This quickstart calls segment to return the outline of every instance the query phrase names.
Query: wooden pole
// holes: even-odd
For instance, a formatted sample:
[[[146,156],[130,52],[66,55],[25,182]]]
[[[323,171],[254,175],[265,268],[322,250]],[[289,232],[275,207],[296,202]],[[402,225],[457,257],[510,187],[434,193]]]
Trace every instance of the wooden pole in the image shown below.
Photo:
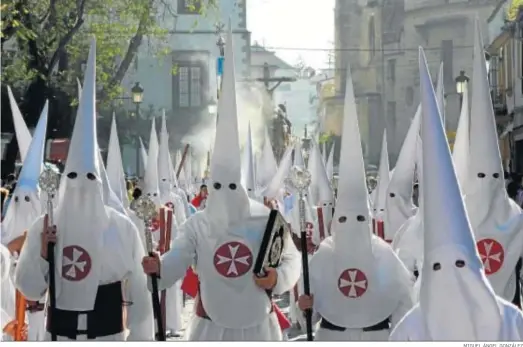
[[[176,174],[176,179],[178,180],[180,174],[185,162],[189,149],[189,144],[186,144],[184,148],[184,149],[181,160],[178,166],[178,168]],[[189,177],[188,179],[190,179]]]

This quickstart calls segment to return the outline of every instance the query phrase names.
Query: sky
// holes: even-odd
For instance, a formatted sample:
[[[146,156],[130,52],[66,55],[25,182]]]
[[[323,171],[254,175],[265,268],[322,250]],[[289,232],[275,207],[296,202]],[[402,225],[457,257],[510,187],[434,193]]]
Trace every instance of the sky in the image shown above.
[[[328,49],[334,47],[334,12],[335,0],[247,0],[247,26],[252,35],[252,44],[256,41],[268,48],[275,47],[288,49],[270,49],[276,51],[277,55],[288,63],[293,65],[301,58],[310,66],[317,69],[328,67],[328,51],[294,50],[287,48],[301,48]]]

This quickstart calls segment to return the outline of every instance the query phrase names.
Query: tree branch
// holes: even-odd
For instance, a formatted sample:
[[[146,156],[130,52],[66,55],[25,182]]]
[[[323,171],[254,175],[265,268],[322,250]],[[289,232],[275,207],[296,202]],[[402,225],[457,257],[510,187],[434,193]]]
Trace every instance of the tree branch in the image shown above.
[[[84,17],[83,19],[85,7],[87,0],[77,0],[77,10],[76,21],[73,27],[72,26],[69,30],[60,41],[57,48],[53,54],[51,59],[49,62],[47,72],[47,77],[52,72],[55,66],[58,62],[60,56],[66,46],[84,23]]]
[[[48,8],[47,12],[42,21],[43,23],[44,19],[46,22],[44,26],[44,32],[46,32],[56,25],[57,12],[56,9],[56,0],[50,0],[49,8]]]
[[[147,31],[147,29],[150,13],[151,8],[154,4],[154,0],[150,0],[149,5],[147,9],[140,20],[136,33],[131,39],[125,55],[120,64],[116,72],[110,80],[106,87],[101,91],[100,100],[104,100],[108,95],[108,90],[113,87],[120,84],[127,72],[143,40],[144,35]]]
[[[9,23],[6,27],[2,29],[1,48],[3,52],[3,49],[4,43],[11,39],[13,35],[15,35],[22,25],[18,26],[13,26],[13,21],[17,21],[22,22],[23,9],[27,4],[27,0],[23,0],[18,2],[15,6],[16,13],[13,17],[9,22]]]

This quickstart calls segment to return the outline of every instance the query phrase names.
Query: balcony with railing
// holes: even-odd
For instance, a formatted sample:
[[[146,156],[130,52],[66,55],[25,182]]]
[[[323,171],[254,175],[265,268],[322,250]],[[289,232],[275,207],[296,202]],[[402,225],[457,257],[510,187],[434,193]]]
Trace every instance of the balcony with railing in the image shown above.
[[[506,85],[505,71],[503,69],[503,55],[494,55],[489,57],[488,64],[488,75],[490,87],[490,92],[494,111],[496,115],[505,115],[507,110],[506,94],[507,90]]]

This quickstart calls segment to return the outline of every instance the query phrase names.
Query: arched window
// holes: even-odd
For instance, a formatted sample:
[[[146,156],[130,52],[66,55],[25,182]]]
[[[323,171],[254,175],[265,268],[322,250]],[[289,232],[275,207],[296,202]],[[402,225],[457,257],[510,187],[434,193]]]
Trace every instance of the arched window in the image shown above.
[[[374,16],[371,16],[369,20],[368,27],[368,39],[370,55],[370,59],[372,59],[375,55],[376,50],[375,25]]]

